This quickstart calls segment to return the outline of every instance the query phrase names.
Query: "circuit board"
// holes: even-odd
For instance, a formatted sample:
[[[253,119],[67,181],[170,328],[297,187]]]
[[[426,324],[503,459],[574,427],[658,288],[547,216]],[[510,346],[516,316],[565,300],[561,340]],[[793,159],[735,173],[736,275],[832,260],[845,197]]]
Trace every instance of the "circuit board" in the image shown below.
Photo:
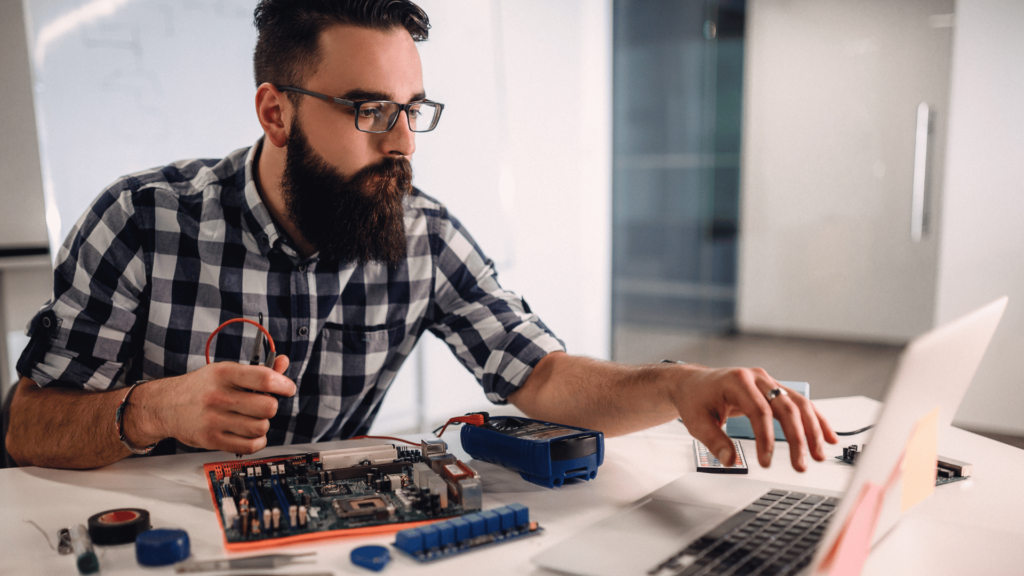
[[[290,543],[348,536],[388,533],[419,524],[459,516],[482,508],[482,486],[477,473],[449,453],[443,440],[423,441],[418,449],[385,444],[247,460],[210,463],[204,469],[228,550],[253,550]]]
[[[937,460],[937,468],[935,486],[939,486],[969,479],[972,473],[973,465],[947,457],[939,456]],[[857,445],[853,445],[843,448],[843,455],[834,458],[848,464],[854,465],[858,456],[862,453],[864,446],[862,446],[858,449]]]

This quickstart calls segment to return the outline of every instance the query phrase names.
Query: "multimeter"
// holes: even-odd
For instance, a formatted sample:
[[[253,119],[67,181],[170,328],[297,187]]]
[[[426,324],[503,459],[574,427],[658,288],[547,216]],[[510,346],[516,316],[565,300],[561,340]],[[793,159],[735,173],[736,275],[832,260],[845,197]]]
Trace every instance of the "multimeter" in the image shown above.
[[[495,464],[518,472],[524,480],[550,488],[562,486],[567,479],[574,478],[590,480],[596,477],[598,467],[603,463],[604,451],[603,432],[519,417],[488,417],[481,426],[465,425],[461,431],[461,443],[464,450],[475,459]]]

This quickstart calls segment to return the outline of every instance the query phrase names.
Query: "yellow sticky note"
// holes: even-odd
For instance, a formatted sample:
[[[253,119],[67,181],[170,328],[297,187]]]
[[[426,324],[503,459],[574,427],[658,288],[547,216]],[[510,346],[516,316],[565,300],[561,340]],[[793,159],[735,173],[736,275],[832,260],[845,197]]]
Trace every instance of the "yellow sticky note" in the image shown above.
[[[936,407],[928,414],[917,421],[908,440],[903,459],[902,482],[901,511],[906,511],[931,495],[934,491],[937,471],[937,423],[940,407]]]

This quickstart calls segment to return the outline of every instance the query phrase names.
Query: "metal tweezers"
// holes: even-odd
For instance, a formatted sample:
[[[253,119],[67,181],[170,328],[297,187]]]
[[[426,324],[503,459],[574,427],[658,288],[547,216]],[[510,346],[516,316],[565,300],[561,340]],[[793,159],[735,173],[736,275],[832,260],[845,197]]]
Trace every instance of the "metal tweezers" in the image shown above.
[[[199,561],[192,561],[183,563],[176,568],[176,573],[187,573],[226,570],[249,569],[272,569],[291,564],[311,564],[315,562],[297,562],[295,558],[315,555],[316,551],[298,554],[273,554],[240,558]]]

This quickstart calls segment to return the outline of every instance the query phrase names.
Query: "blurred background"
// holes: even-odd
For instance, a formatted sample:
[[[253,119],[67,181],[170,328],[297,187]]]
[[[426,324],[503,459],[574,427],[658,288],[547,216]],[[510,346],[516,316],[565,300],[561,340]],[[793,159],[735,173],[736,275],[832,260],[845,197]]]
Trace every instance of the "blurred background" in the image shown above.
[[[711,365],[762,366],[779,379],[810,382],[811,398],[858,395],[879,399],[906,340],[1007,293],[1008,311],[956,419],[957,425],[1024,447],[1024,226],[1024,111],[1024,4],[1008,0],[756,0],[421,0],[433,27],[421,50],[427,94],[447,105],[439,130],[418,137],[414,184],[447,204],[496,263],[502,285],[522,295],[573,353],[634,364],[674,359]],[[184,158],[218,157],[253,143],[262,133],[254,115],[251,55],[255,40],[251,0],[0,0],[0,172],[0,324],[8,340],[0,351],[4,388],[16,379],[13,364],[25,343],[24,326],[51,291],[50,260],[72,226],[100,190],[121,175]],[[473,379],[439,341],[427,336],[399,375],[373,428],[376,433],[428,430],[451,415],[490,408]]]

